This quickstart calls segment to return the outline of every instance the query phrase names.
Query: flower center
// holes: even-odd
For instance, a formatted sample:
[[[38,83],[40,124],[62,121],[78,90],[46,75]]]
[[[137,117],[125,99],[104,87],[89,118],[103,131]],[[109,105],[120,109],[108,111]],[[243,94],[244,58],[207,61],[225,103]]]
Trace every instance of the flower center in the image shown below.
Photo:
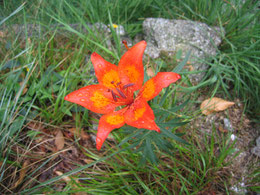
[[[123,103],[126,105],[131,104],[133,101],[133,93],[130,87],[134,85],[133,83],[130,83],[122,86],[121,82],[119,82],[115,83],[115,81],[111,81],[111,86],[112,84],[115,89],[115,91],[111,89],[108,89],[108,92],[111,92],[112,97],[114,101],[120,103],[120,104]]]

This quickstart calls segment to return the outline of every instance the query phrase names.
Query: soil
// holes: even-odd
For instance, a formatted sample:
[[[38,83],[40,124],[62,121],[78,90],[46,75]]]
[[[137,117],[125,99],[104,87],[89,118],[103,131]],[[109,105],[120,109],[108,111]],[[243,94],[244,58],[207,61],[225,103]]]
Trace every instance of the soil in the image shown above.
[[[260,167],[259,157],[251,153],[251,149],[255,146],[255,141],[260,134],[260,128],[255,124],[251,123],[251,122],[244,112],[244,108],[242,103],[238,100],[235,100],[235,105],[222,112],[213,113],[207,116],[201,115],[193,121],[192,120],[191,127],[194,129],[199,129],[202,135],[206,133],[206,134],[211,135],[214,128],[218,131],[218,135],[230,136],[230,144],[234,144],[235,153],[227,157],[226,161],[228,164],[228,168],[231,175],[230,184],[230,190],[234,192],[234,194],[254,194],[249,190],[245,188],[252,186],[250,185],[260,185],[260,184],[252,183],[251,173],[258,167]],[[202,101],[206,98],[202,97],[198,99]]]

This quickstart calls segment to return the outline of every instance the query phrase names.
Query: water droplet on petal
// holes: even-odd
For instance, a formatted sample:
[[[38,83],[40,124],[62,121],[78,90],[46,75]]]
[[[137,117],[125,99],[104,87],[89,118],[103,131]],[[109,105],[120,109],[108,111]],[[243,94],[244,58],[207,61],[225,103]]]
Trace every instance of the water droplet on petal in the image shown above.
[[[80,99],[81,102],[87,101],[84,99]]]
[[[96,138],[96,142],[98,145],[101,141],[101,139],[100,138]]]
[[[102,140],[101,139],[97,137],[96,140],[96,146],[97,150],[100,150],[102,146]]]
[[[82,97],[83,96],[80,92],[78,95],[78,97]]]

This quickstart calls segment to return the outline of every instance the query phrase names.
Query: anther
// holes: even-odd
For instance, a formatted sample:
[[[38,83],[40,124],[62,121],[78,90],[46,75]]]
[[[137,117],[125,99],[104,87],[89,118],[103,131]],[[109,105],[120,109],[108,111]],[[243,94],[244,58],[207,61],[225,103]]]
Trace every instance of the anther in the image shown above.
[[[114,81],[111,81],[111,84],[114,84]]]
[[[126,99],[126,97],[122,91],[117,88],[116,89],[118,93],[119,93],[122,98]]]
[[[130,83],[125,85],[124,84],[123,89],[125,89],[134,85],[134,83]]]
[[[120,82],[118,82],[117,85],[118,86],[122,83]]]
[[[111,93],[113,98],[116,103],[117,101],[117,99],[115,94],[111,89]]]

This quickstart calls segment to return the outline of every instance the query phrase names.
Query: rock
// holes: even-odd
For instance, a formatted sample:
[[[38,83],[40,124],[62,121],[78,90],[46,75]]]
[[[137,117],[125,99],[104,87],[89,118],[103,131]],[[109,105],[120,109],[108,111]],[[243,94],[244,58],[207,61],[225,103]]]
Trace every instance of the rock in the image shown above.
[[[252,153],[257,156],[260,157],[260,135],[256,140],[256,146],[255,147],[251,149],[251,153]]]
[[[230,139],[233,141],[237,138],[234,134],[231,134]]]
[[[242,182],[240,182],[235,185],[230,187],[230,191],[231,190],[236,194],[241,195],[245,195],[247,192],[246,186],[244,180],[246,179],[242,178]]]
[[[260,147],[260,135],[256,140],[256,145]]]
[[[193,21],[185,20],[172,20],[160,18],[146,18],[143,23],[143,30],[145,34],[145,38],[148,43],[147,48],[145,52],[152,58],[159,58],[161,51],[165,51],[169,53],[175,53],[179,50],[182,50],[183,58],[190,49],[191,51],[191,55],[189,60],[194,68],[195,71],[206,71],[209,66],[201,61],[205,60],[209,56],[216,55],[216,47],[221,43],[220,30],[218,27],[210,27],[203,23]],[[206,73],[202,72],[197,74],[190,74],[190,78],[192,82],[198,83]]]
[[[65,26],[62,24],[53,24],[47,27],[39,24],[30,24],[24,25],[14,24],[10,26],[8,26],[4,25],[0,27],[0,31],[5,34],[10,31],[17,35],[21,37],[25,37],[27,32],[27,37],[40,37],[45,33],[49,31],[53,31],[57,30],[57,33],[61,33],[62,34],[68,32],[69,27],[70,28],[76,31],[87,33],[89,30],[87,29],[91,29],[93,32],[97,32],[101,34],[107,34],[105,35],[111,34],[111,32],[110,25],[107,25],[102,23],[88,24],[84,25],[77,23],[73,23],[75,24],[68,24]],[[115,31],[118,35],[122,36],[126,35],[126,33],[123,26],[121,25],[115,25],[114,23],[113,27]]]
[[[224,120],[224,129],[229,130],[231,132],[233,132],[234,131],[231,123],[229,119],[228,118],[224,118],[223,122]]]
[[[87,25],[94,31],[98,30],[98,32],[105,33],[111,33],[110,25],[106,25],[102,23],[96,23],[92,25]],[[126,33],[123,26],[121,25],[117,25],[113,24],[113,27],[115,31],[118,35],[122,36],[126,35]]]

